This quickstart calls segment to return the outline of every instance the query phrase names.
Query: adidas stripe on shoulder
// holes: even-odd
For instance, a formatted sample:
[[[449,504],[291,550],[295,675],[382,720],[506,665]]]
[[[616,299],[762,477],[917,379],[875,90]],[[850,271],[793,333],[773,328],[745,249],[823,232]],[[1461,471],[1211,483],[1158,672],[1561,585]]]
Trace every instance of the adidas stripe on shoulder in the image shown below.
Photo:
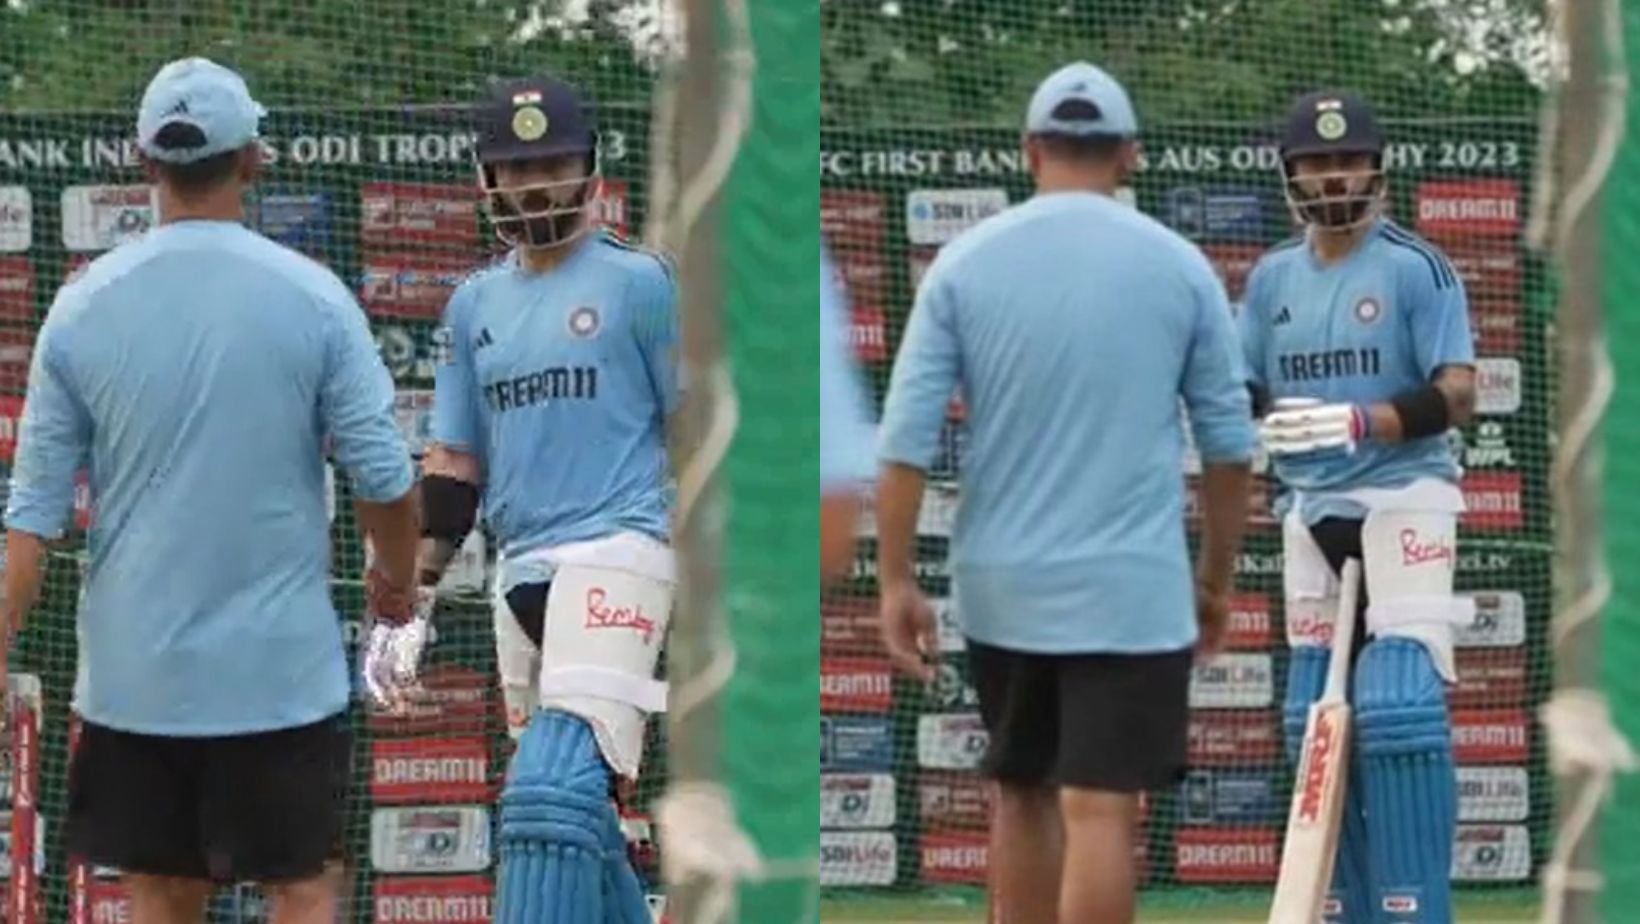
[[[656,260],[669,281],[674,280],[676,275],[675,263],[671,255],[663,252],[640,245],[624,237],[612,230],[605,228],[602,236],[604,241],[619,249],[644,255]]]
[[[1392,245],[1411,251],[1421,258],[1430,270],[1435,289],[1439,291],[1455,286],[1457,282],[1457,277],[1447,258],[1431,245],[1407,231],[1390,224],[1385,224],[1382,228],[1384,239]]]

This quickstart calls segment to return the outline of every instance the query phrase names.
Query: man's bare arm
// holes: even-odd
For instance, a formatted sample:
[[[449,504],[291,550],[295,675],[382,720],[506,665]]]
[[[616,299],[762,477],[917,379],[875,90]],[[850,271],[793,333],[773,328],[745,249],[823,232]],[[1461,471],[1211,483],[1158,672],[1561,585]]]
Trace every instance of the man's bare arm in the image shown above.
[[[915,580],[913,564],[915,551],[916,529],[926,481],[924,471],[907,465],[889,462],[883,466],[879,476],[877,506],[879,581],[882,586],[905,584]]]
[[[32,533],[11,529],[6,532],[6,558],[4,584],[5,597],[0,612],[0,657],[7,651],[12,633],[21,629],[31,608],[38,598],[42,582],[46,540]]]
[[[474,524],[478,504],[479,490],[483,482],[482,467],[477,456],[438,444],[428,447],[422,463],[423,534],[419,545],[417,570],[418,582],[424,586],[433,586],[439,583],[447,567]]]
[[[820,497],[821,583],[823,588],[846,570],[855,548],[855,530],[862,506],[862,499],[854,492],[822,493]]]
[[[1248,463],[1209,463],[1204,464],[1201,485],[1202,506],[1203,510],[1200,547],[1197,565],[1197,582],[1206,592],[1216,595],[1228,594],[1233,580],[1235,558],[1241,547],[1247,516],[1247,508],[1251,482],[1251,469]]]
[[[415,587],[417,544],[421,530],[417,492],[414,487],[397,499],[385,502],[355,501],[355,510],[360,530],[369,540],[374,553],[374,565],[391,589],[399,593],[407,593]]]

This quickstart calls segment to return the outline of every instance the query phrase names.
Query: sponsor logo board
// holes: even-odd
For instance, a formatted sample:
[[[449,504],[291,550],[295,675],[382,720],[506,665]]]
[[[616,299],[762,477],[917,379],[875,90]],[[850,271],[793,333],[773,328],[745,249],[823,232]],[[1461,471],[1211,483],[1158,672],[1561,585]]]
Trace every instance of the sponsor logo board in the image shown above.
[[[1530,812],[1530,777],[1526,767],[1458,767],[1456,771],[1458,790],[1458,817],[1460,822],[1525,822]]]
[[[489,769],[490,750],[488,741],[481,737],[378,739],[372,742],[371,797],[378,803],[422,803],[434,801],[467,802],[485,802],[490,790]]]
[[[1212,708],[1260,709],[1270,706],[1274,700],[1275,682],[1271,655],[1264,653],[1226,652],[1193,668],[1190,682],[1189,701],[1191,709]]]
[[[822,659],[820,675],[820,704],[823,712],[885,712],[890,709],[893,699],[892,666],[886,659],[872,658],[843,657]]]
[[[887,828],[894,826],[896,815],[896,778],[889,774],[822,774],[820,780],[821,828]]]
[[[1523,825],[1472,825],[1460,824],[1456,832],[1452,868],[1452,879],[1462,882],[1491,882],[1524,881],[1530,877],[1532,869],[1532,853],[1528,828]]]
[[[374,809],[371,820],[371,863],[378,873],[443,873],[476,872],[488,868],[491,857],[489,810],[484,805],[424,806]]]
[[[918,717],[916,748],[918,765],[925,768],[940,770],[971,770],[977,767],[986,749],[988,737],[979,715],[974,713],[925,714]]]
[[[892,833],[876,831],[821,831],[820,836],[820,885],[825,886],[884,886],[895,882],[897,866],[897,843]]]
[[[906,228],[908,241],[914,245],[943,245],[974,225],[1006,209],[1009,203],[1007,191],[998,187],[977,189],[927,189],[911,191],[906,200]]]

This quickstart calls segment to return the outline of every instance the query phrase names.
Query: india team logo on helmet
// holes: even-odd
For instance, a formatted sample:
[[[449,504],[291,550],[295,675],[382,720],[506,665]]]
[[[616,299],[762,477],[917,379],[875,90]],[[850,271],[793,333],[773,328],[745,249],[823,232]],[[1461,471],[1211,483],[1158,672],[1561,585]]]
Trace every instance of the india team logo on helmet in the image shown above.
[[[548,126],[548,120],[538,107],[528,106],[517,111],[513,117],[512,126],[515,134],[521,141],[532,141],[540,138],[545,134]]]
[[[571,312],[567,320],[567,326],[570,333],[575,336],[583,339],[588,338],[596,334],[600,326],[600,318],[596,309],[590,306],[581,306]]]
[[[1373,297],[1366,297],[1357,302],[1353,310],[1353,314],[1357,321],[1365,325],[1370,325],[1379,320],[1383,312],[1381,303]]]
[[[1348,121],[1341,112],[1328,110],[1321,113],[1317,118],[1315,127],[1317,136],[1325,141],[1336,141],[1344,136],[1348,130]]]

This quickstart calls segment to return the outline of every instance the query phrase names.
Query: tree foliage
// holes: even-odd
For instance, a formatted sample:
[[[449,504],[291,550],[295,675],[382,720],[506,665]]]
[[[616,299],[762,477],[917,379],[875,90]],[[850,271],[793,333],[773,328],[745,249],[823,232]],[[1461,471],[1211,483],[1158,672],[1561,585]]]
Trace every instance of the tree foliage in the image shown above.
[[[167,60],[202,54],[241,70],[262,102],[275,106],[353,107],[465,101],[492,75],[510,76],[549,70],[572,79],[606,101],[647,100],[651,79],[653,29],[638,21],[652,5],[625,0],[590,0],[583,15],[571,15],[568,2],[502,2],[498,0],[35,0],[0,0],[0,111],[130,110],[154,71]]]
[[[1530,114],[1537,99],[1532,76],[1544,67],[1544,0],[889,0],[822,0],[823,123],[839,125],[969,124],[1014,125],[1035,83],[1060,64],[1078,59],[1096,62],[1123,79],[1146,121],[1248,119],[1277,113],[1297,94],[1323,86],[1350,86],[1369,96],[1385,114],[1400,117]]]

